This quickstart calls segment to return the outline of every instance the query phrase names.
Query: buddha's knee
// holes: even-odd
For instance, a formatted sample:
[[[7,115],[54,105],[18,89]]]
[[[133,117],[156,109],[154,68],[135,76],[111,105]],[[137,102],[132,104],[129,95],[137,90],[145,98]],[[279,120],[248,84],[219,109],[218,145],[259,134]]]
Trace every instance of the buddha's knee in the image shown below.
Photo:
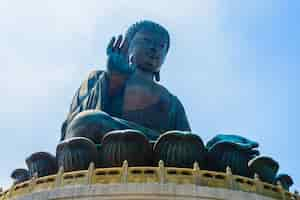
[[[66,132],[65,139],[75,137],[85,137],[91,139],[94,143],[99,144],[101,141],[104,134],[110,131],[114,130],[121,129],[121,128],[120,124],[109,115],[107,113],[97,110],[88,110],[82,112],[77,115],[74,118],[68,126]]]

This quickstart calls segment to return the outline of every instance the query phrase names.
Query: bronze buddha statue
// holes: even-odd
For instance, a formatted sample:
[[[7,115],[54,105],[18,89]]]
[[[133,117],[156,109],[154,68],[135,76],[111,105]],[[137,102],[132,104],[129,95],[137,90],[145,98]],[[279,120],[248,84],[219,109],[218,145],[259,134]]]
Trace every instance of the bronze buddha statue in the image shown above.
[[[106,71],[95,71],[90,74],[87,80],[84,81],[74,96],[68,116],[62,128],[62,140],[74,136],[74,127],[85,126],[80,124],[80,120],[76,120],[76,116],[81,112],[81,118],[105,118],[105,120],[97,119],[97,124],[102,123],[101,126],[105,132],[113,130],[128,129],[133,129],[141,131],[151,140],[156,140],[162,133],[172,130],[191,131],[183,106],[176,96],[172,95],[167,89],[158,83],[160,77],[159,72],[169,50],[170,38],[166,29],[160,25],[150,21],[142,21],[131,26],[128,30],[124,38],[120,35],[117,39],[114,36],[107,47],[107,54],[108,58]],[[75,131],[77,136],[85,136]],[[85,132],[83,129],[78,132]],[[105,134],[97,132],[96,134]],[[88,116],[93,114],[93,117]]]

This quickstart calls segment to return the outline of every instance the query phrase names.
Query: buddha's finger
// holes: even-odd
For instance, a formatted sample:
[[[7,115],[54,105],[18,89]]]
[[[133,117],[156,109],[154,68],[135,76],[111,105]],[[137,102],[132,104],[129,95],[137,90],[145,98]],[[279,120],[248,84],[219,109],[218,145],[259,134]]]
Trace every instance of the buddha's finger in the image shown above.
[[[123,54],[127,53],[129,47],[129,43],[127,38],[126,37],[123,41],[122,46],[121,44],[120,52]]]
[[[112,37],[112,38],[109,43],[107,47],[107,52],[106,50],[107,55],[111,54],[111,53],[113,49],[113,45],[115,42],[115,37]]]
[[[115,51],[119,51],[120,49],[120,45],[122,41],[122,35],[119,35],[117,40],[113,49]]]

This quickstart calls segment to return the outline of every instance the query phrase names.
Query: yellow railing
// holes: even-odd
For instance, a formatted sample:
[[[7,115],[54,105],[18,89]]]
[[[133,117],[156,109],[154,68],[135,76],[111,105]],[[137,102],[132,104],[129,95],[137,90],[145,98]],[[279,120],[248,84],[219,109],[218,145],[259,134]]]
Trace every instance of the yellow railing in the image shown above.
[[[281,185],[274,185],[262,182],[257,175],[253,179],[235,175],[232,174],[229,166],[226,170],[226,173],[201,170],[196,162],[193,169],[183,168],[165,167],[161,160],[158,167],[128,167],[127,161],[124,161],[123,166],[118,168],[101,168],[95,169],[94,164],[91,163],[88,170],[84,170],[64,173],[63,168],[60,168],[57,174],[40,178],[34,177],[31,180],[14,185],[8,190],[0,193],[0,200],[7,200],[13,197],[22,196],[26,194],[43,190],[48,190],[69,185],[109,184],[116,183],[165,183],[188,184],[194,184],[204,186],[219,188],[225,188],[233,190],[255,193],[265,196],[271,197],[275,199],[292,200],[300,200],[300,197],[298,193],[291,193],[283,189]]]

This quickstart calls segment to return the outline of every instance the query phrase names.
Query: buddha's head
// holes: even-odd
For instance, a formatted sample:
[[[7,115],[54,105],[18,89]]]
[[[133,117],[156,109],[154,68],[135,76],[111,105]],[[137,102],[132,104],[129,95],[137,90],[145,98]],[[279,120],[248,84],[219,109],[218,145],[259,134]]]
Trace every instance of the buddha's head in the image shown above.
[[[128,30],[125,36],[129,43],[128,53],[129,61],[137,67],[145,71],[151,72],[155,74],[158,74],[163,63],[165,59],[169,48],[170,42],[170,37],[168,32],[165,28],[158,24],[154,22],[150,21],[142,21],[132,25]]]

